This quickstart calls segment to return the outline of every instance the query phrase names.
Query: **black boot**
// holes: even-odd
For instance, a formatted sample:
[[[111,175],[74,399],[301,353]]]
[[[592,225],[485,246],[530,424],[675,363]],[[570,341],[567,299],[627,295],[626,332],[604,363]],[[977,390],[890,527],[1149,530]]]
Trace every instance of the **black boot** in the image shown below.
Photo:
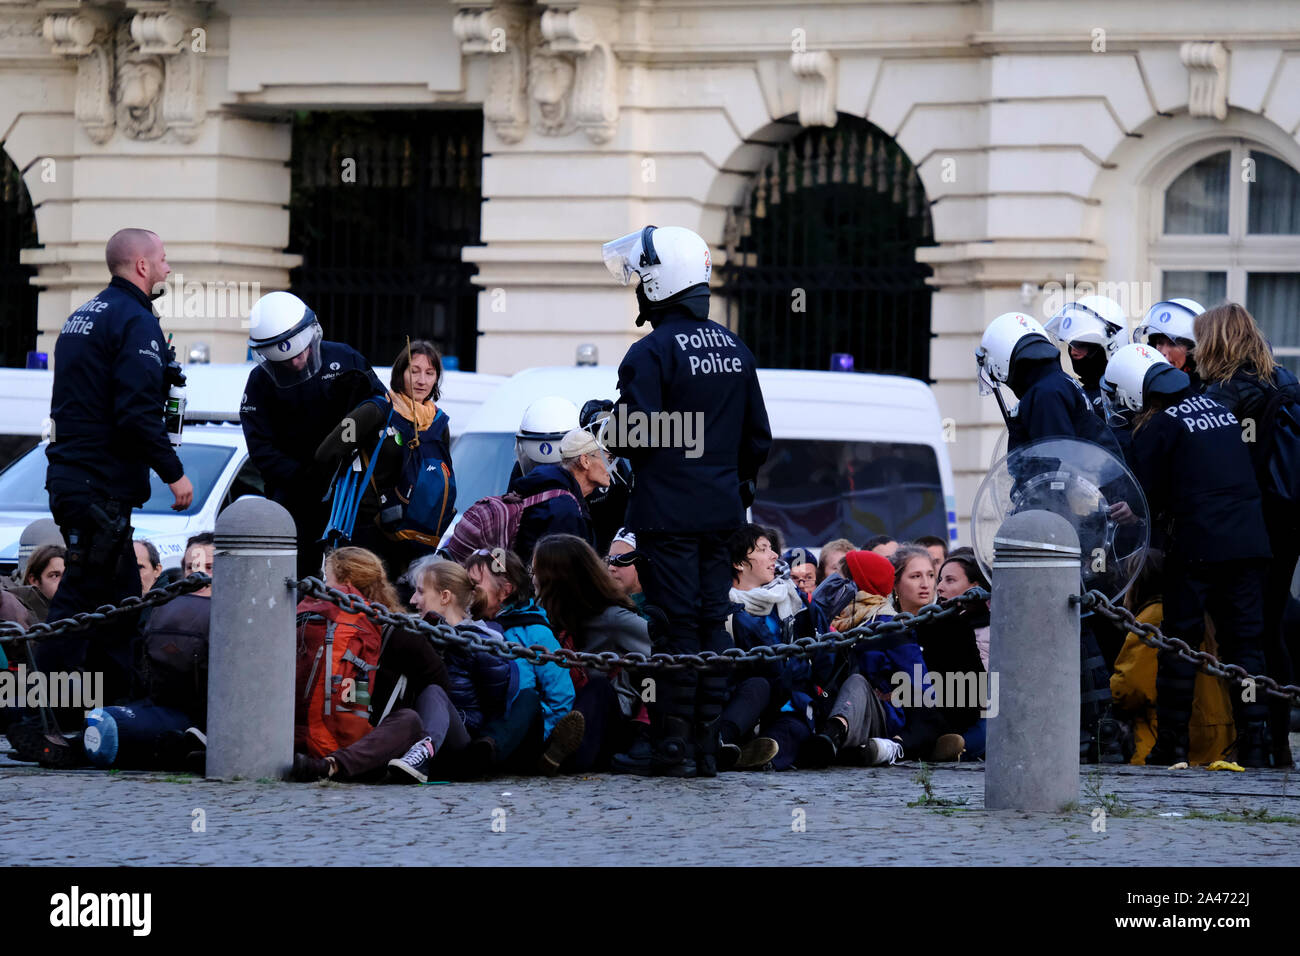
[[[835,760],[847,737],[847,726],[841,719],[834,717],[828,719],[822,732],[809,739],[800,752],[798,762],[801,768],[818,769],[830,766]]]
[[[664,717],[662,736],[654,742],[650,763],[651,775],[655,776],[686,777],[694,777],[697,772],[690,722],[678,717]]]
[[[1247,768],[1270,768],[1273,747],[1268,724],[1264,719],[1238,724],[1237,738],[1235,743],[1236,757],[1235,763]]]
[[[637,737],[625,753],[614,754],[611,760],[611,769],[613,773],[633,774],[643,776],[651,776],[651,765],[652,747],[648,731],[645,724],[638,724]]]
[[[1177,763],[1186,763],[1188,759],[1189,745],[1188,733],[1185,727],[1180,729],[1171,731],[1160,729],[1157,734],[1157,741],[1147,756],[1145,762],[1147,766],[1171,766]]]
[[[716,720],[696,725],[695,748],[696,777],[716,777],[718,772],[718,755],[721,745],[720,736]]]
[[[1121,722],[1108,712],[1099,723],[1097,736],[1100,755],[1100,762],[1104,764],[1126,764],[1132,753],[1126,754],[1124,746],[1124,728]]]

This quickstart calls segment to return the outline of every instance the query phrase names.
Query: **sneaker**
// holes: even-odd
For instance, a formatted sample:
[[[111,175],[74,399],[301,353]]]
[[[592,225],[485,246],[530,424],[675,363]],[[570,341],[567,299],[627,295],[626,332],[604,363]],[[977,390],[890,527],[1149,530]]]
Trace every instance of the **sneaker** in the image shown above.
[[[37,757],[37,762],[41,767],[49,769],[70,769],[87,766],[88,762],[84,749],[81,735],[77,734],[67,737],[61,734],[46,734]]]
[[[903,757],[903,748],[901,743],[892,739],[880,738],[871,738],[863,748],[866,759],[867,765],[873,766],[894,764]]]
[[[430,737],[425,737],[414,744],[402,758],[395,758],[388,762],[389,778],[395,782],[409,782],[427,783],[428,773],[435,757],[435,749]]]
[[[299,782],[310,782],[329,777],[330,763],[324,758],[315,758],[303,753],[295,753],[293,764],[290,774],[290,779]]]
[[[944,734],[936,741],[931,758],[935,762],[955,762],[959,760],[961,755],[965,750],[965,740],[960,734]]]
[[[581,745],[585,731],[585,716],[580,712],[575,710],[567,713],[557,721],[547,742],[547,747],[539,761],[537,771],[543,775],[552,776],[557,774],[563,761],[576,752]]]
[[[742,748],[734,743],[721,742],[718,747],[716,758],[717,768],[721,773],[735,769],[742,753]]]
[[[735,766],[735,770],[765,769],[772,762],[779,752],[779,744],[774,740],[767,737],[756,737],[743,746]]]
[[[833,717],[827,721],[823,731],[809,739],[800,752],[798,762],[801,767],[812,769],[819,769],[827,767],[834,763],[839,752],[843,747],[847,734],[847,726],[839,719]]]

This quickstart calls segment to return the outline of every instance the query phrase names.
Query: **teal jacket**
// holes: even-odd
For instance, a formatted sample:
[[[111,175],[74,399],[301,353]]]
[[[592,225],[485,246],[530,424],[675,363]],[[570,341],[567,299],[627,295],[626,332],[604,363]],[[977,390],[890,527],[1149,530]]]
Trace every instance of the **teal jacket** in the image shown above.
[[[543,739],[547,738],[560,718],[572,709],[575,693],[569,669],[554,663],[533,664],[523,660],[514,660],[514,664],[518,671],[518,691],[535,688],[539,694],[544,721]],[[494,620],[503,628],[505,639],[525,646],[539,645],[550,651],[560,651],[560,645],[551,628],[545,610],[530,599],[522,603],[511,603],[501,610]]]

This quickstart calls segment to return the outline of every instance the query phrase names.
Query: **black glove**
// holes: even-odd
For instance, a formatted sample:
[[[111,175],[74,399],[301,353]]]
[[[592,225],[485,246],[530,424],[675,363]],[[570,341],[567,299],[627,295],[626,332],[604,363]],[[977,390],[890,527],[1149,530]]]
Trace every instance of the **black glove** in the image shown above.
[[[614,404],[611,400],[592,399],[587,401],[583,406],[580,412],[579,421],[580,427],[585,428],[589,427],[593,421],[603,413],[612,411]]]
[[[747,480],[740,483],[739,490],[743,508],[749,509],[755,500],[756,483],[752,480]]]
[[[172,386],[184,387],[186,383],[186,377],[182,367],[177,360],[174,346],[168,345],[166,352],[166,361],[164,365],[164,384],[168,389]]]
[[[668,642],[671,636],[671,627],[665,611],[656,606],[646,604],[642,610],[648,620],[648,633],[654,652],[659,653]]]

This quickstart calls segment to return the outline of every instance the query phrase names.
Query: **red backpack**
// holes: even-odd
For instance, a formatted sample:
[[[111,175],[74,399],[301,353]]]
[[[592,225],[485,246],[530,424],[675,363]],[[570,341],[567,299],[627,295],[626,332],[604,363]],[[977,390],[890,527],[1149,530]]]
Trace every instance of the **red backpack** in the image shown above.
[[[562,489],[551,489],[522,499],[517,492],[508,492],[504,495],[484,497],[463,513],[450,538],[442,543],[440,548],[461,564],[477,550],[511,549],[517,535],[523,513],[527,508],[563,495],[576,499],[572,492]]]
[[[319,758],[350,745],[370,731],[370,682],[382,649],[382,635],[377,625],[361,613],[348,613],[325,599],[309,598],[297,605],[298,640],[295,706],[295,750]],[[361,597],[355,588],[344,584],[339,590]]]

